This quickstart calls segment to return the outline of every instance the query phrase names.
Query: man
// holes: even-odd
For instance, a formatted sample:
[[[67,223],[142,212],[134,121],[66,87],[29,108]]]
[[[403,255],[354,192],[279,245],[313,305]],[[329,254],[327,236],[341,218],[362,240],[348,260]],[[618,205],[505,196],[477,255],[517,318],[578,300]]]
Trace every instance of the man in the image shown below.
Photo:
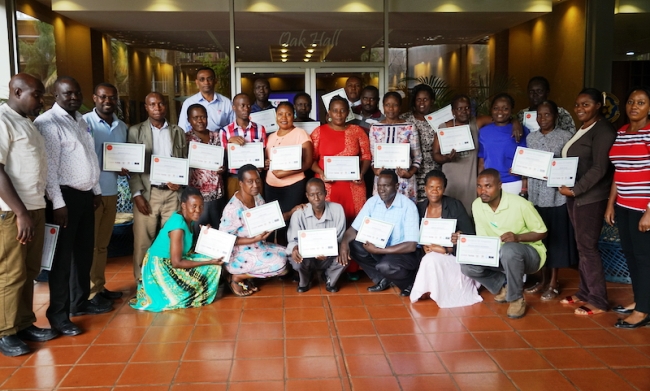
[[[101,83],[96,86],[93,95],[94,109],[83,116],[90,128],[94,141],[100,172],[99,182],[103,199],[95,212],[95,241],[93,261],[90,273],[91,290],[90,295],[91,300],[98,294],[108,300],[115,300],[122,297],[122,292],[113,292],[105,288],[105,271],[107,259],[107,248],[111,238],[117,210],[117,195],[118,191],[117,184],[118,174],[124,176],[128,175],[128,170],[124,169],[120,172],[103,171],[103,154],[105,142],[120,143],[125,143],[127,138],[127,126],[123,121],[119,120],[115,113],[118,100],[118,92],[116,87],[107,83]]]
[[[291,264],[294,270],[298,272],[300,279],[297,291],[300,293],[307,292],[310,288],[312,270],[323,270],[323,279],[326,284],[325,289],[332,293],[338,292],[337,282],[345,267],[337,257],[331,256],[327,257],[323,256],[312,258],[303,258],[298,247],[298,231],[315,229],[336,228],[338,241],[340,243],[345,232],[346,221],[343,209],[340,204],[324,201],[327,194],[323,180],[317,178],[311,178],[306,185],[306,195],[309,203],[303,208],[294,212],[291,218],[287,234],[288,243],[287,253],[291,254]]]
[[[528,85],[529,108],[520,110],[517,116],[520,123],[524,124],[524,111],[536,111],[539,104],[547,100],[550,92],[550,85],[547,79],[542,76],[535,76],[529,80]],[[558,107],[558,114],[557,127],[568,131],[572,134],[576,134],[576,128],[573,119],[567,110],[561,107]]]
[[[312,100],[309,94],[305,92],[300,92],[295,95],[294,100],[294,105],[296,116],[296,122],[311,122],[316,121],[310,118],[310,114],[312,109]]]
[[[234,120],[234,115],[231,108],[232,104],[229,99],[215,91],[216,81],[216,75],[213,69],[209,67],[202,67],[198,69],[195,82],[200,92],[186,99],[183,103],[179,117],[178,125],[186,132],[189,132],[191,127],[187,119],[187,108],[193,104],[198,103],[204,106],[208,112],[209,116],[208,130],[217,131]]]
[[[134,275],[137,282],[141,276],[141,268],[144,257],[156,236],[158,227],[162,226],[173,213],[179,209],[180,186],[172,183],[150,183],[151,155],[181,158],[187,158],[187,143],[183,129],[178,126],[169,124],[166,119],[166,106],[162,93],[152,92],[145,97],[145,108],[149,118],[141,123],[130,127],[128,131],[127,142],[145,145],[145,171],[141,173],[130,173],[129,184],[135,208],[133,209],[134,219],[133,227],[134,241]]]
[[[401,291],[401,296],[409,296],[419,265],[420,260],[416,253],[416,249],[419,238],[419,217],[416,206],[413,202],[406,197],[398,193],[398,180],[394,170],[382,170],[378,178],[377,187],[377,195],[369,198],[345,234],[340,246],[339,255],[339,262],[345,265],[351,259],[355,259],[375,284],[366,289],[371,292],[378,292],[388,289],[391,283],[395,284]],[[382,249],[369,242],[361,243],[355,240],[357,233],[367,217],[383,221],[394,225],[391,235],[388,239],[386,247]]]
[[[362,82],[360,78],[356,76],[350,76],[346,81],[344,89],[351,108],[357,106],[361,105],[360,97],[360,93],[362,86]]]
[[[78,111],[82,103],[81,89],[77,81],[70,77],[64,76],[57,79],[54,85],[56,102],[51,109],[37,118],[34,123],[45,139],[48,168],[46,192],[52,204],[52,222],[60,227],[56,250],[49,277],[50,303],[46,313],[52,327],[65,335],[71,336],[81,334],[82,330],[70,321],[69,317],[87,314],[101,314],[112,310],[112,305],[95,298],[88,300],[90,291],[90,270],[92,265],[94,241],[94,214],[101,201],[101,189],[99,185],[99,167],[89,126]]]
[[[385,119],[385,117],[379,109],[379,90],[374,86],[370,85],[364,87],[361,92],[361,98],[360,100],[361,104],[352,108],[352,110],[356,118],[351,123],[361,126],[368,133],[371,126],[376,123]]]
[[[231,123],[219,131],[219,136],[221,140],[221,145],[227,150],[228,143],[233,143],[242,146],[248,142],[261,142],[266,147],[266,131],[264,126],[256,124],[249,119],[251,108],[250,98],[245,93],[239,93],[233,99],[233,109],[236,117],[235,121]],[[230,174],[226,182],[228,201],[239,189],[239,181],[237,177],[237,169],[230,169]]]
[[[58,334],[55,330],[38,328],[33,323],[37,320],[33,310],[33,280],[39,272],[44,238],[45,208],[45,189],[47,174],[47,162],[44,152],[45,148],[44,139],[26,116],[37,116],[43,106],[43,95],[46,90],[40,81],[27,74],[16,74],[9,82],[9,100],[0,107],[0,257],[2,264],[0,271],[0,293],[3,299],[0,303],[0,352],[6,356],[16,356],[28,353],[30,349],[22,340],[42,342],[55,338]],[[28,171],[20,167],[29,167]]]
[[[545,225],[532,203],[517,195],[502,192],[500,174],[496,169],[486,169],[480,173],[477,179],[477,191],[479,198],[473,202],[472,209],[477,235],[499,237],[502,243],[500,250],[498,267],[492,267],[464,264],[460,265],[462,273],[482,284],[492,293],[496,295],[494,299],[499,303],[510,303],[507,313],[508,317],[516,319],[525,316],[526,305],[523,296],[523,275],[537,272],[544,264],[546,257],[546,250],[542,242],[548,232]]]
[[[255,103],[251,107],[251,113],[272,109],[274,108],[269,99],[270,91],[271,93],[270,85],[267,79],[256,79],[254,82],[254,89]]]

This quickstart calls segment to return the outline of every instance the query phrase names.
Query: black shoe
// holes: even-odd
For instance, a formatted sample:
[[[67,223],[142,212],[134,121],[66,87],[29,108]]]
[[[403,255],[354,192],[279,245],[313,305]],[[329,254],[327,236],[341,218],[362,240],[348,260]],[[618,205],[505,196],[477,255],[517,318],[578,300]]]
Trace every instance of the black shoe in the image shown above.
[[[626,320],[619,319],[614,326],[614,327],[618,328],[627,329],[632,329],[642,327],[647,325],[650,324],[650,315],[649,313],[646,317],[637,323],[632,324],[625,321]]]
[[[113,310],[112,302],[108,300],[97,294],[92,300],[87,301],[75,310],[77,311],[71,311],[70,316],[73,317],[84,315],[94,315],[101,314],[109,312]]]
[[[6,336],[0,338],[0,351],[3,355],[11,357],[22,355],[30,352],[30,348],[19,338],[15,334]]]
[[[105,298],[109,300],[115,300],[119,299],[123,296],[123,292],[117,291],[111,291],[107,289],[104,289],[104,290],[98,293],[100,295]]]
[[[57,331],[52,329],[48,329],[40,328],[32,325],[18,332],[17,335],[20,339],[25,340],[37,342],[43,342],[51,340],[55,338],[59,335]]]
[[[624,306],[620,305],[619,305],[612,308],[612,311],[622,314],[630,314],[634,311],[631,309],[626,309]]]
[[[412,288],[412,285],[409,286],[400,292],[400,296],[405,297],[406,297],[410,296]]]
[[[52,324],[52,329],[56,330],[61,334],[65,336],[75,336],[83,333],[83,330],[67,319],[66,321],[57,325]]]
[[[380,282],[375,285],[369,287],[366,289],[370,292],[378,292],[383,291],[389,288],[390,286],[390,282],[385,278],[383,278]]]
[[[335,293],[339,291],[339,290],[338,286],[334,285],[330,285],[330,284],[328,281],[325,286],[326,291],[330,292],[331,293]]]
[[[48,282],[49,280],[49,271],[47,270],[41,270],[37,277],[35,279],[36,282]]]
[[[299,293],[303,293],[309,291],[310,287],[310,284],[306,285],[308,286],[300,286],[300,284],[297,288],[297,292]]]

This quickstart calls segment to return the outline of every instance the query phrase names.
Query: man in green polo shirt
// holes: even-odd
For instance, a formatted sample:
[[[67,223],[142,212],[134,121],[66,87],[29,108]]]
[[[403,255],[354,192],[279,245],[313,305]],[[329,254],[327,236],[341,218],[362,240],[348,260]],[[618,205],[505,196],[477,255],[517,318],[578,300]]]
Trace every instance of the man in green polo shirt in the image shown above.
[[[472,210],[475,221],[477,236],[499,236],[502,242],[498,267],[491,267],[463,264],[461,268],[463,274],[479,282],[495,295],[495,301],[502,303],[510,303],[507,314],[511,318],[522,318],[525,314],[526,306],[523,296],[523,278],[525,274],[535,273],[543,266],[546,259],[546,249],[542,241],[547,236],[547,229],[539,214],[530,202],[519,196],[502,192],[500,175],[498,171],[493,169],[486,169],[480,173],[477,179],[477,188],[478,198],[472,203]]]

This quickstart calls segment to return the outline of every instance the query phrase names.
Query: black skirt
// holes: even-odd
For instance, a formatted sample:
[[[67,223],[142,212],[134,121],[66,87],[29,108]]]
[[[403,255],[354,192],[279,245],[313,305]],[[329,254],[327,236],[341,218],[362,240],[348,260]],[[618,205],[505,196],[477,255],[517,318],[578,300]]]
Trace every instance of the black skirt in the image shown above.
[[[578,253],[573,226],[570,222],[566,204],[556,207],[535,207],[547,227],[548,233],[543,242],[547,250],[547,259],[545,265],[551,268],[568,268],[578,265]]]

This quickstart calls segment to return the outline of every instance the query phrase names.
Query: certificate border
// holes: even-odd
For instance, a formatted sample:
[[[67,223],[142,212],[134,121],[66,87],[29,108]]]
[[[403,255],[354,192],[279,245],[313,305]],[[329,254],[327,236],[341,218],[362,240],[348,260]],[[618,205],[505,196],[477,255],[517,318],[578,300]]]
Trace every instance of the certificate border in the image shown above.
[[[254,233],[250,231],[249,226],[248,218],[246,217],[246,213],[243,213],[243,217],[245,221],[249,235],[249,238],[252,238],[264,232],[271,232],[286,226],[286,224],[282,215],[281,209],[278,201],[273,201],[256,207],[254,208],[246,209],[244,212],[253,210],[257,208],[270,206],[271,205],[275,205],[277,211],[280,216],[280,221],[277,227],[272,226],[263,231],[257,232]]]
[[[258,168],[263,168],[264,166],[264,162],[265,158],[264,153],[264,144],[261,142],[252,142],[248,143],[248,142],[244,145],[249,144],[257,144],[261,145],[261,157],[262,155],[261,165],[254,165]],[[226,151],[227,155],[228,163],[228,168],[233,169],[238,169],[242,167],[243,165],[248,164],[254,164],[252,163],[245,163],[239,166],[234,166],[232,163],[231,159],[231,155],[229,151]]]
[[[454,228],[452,232],[452,234],[456,232],[457,224],[457,219],[444,219],[428,218],[423,218],[421,219],[420,228],[420,234],[418,242],[418,244],[423,245],[429,245],[433,244],[438,245],[445,247],[447,247],[446,245],[437,243],[424,243],[422,240],[422,235],[423,227],[422,229],[425,220],[433,220],[437,221],[444,220],[450,221],[452,220],[456,223],[454,223]],[[453,242],[452,245],[453,247]]]
[[[495,267],[499,267],[500,259],[499,254],[500,252],[501,242],[499,237],[484,236],[468,235],[463,235],[462,233],[459,237],[459,243],[456,249],[456,262],[460,264],[466,264],[480,266]],[[482,238],[487,239],[494,240],[498,241],[498,244],[496,254],[496,264],[484,263],[473,263],[461,262],[462,250],[462,246],[461,244],[464,237]]]
[[[221,146],[205,144],[200,142],[190,141],[188,149],[188,164],[190,168],[202,169],[207,170],[213,171],[217,171],[224,166],[224,161],[225,149]],[[214,168],[200,165],[192,165],[191,161],[192,159],[192,152],[193,150],[192,145],[198,145],[198,148],[208,147],[209,148],[220,148],[222,151],[221,164],[219,168],[215,169]]]
[[[378,147],[381,146],[396,146],[407,149],[407,157],[408,155],[407,161],[408,167],[399,167],[406,170],[410,169],[411,163],[411,147],[410,143],[378,143],[376,144],[375,145],[375,153],[374,157],[378,155]],[[393,166],[377,165],[373,162],[374,167],[383,167],[387,169],[397,169],[397,166],[391,167]]]
[[[59,225],[45,223],[44,227],[46,231],[53,228],[56,229],[56,234],[53,242],[52,251],[49,257],[47,264],[43,265],[43,257],[45,254],[43,251],[41,258],[41,263],[40,267],[44,270],[51,270],[52,265],[54,256],[56,251],[56,246],[57,246],[60,227]],[[47,232],[44,233],[47,234]]]
[[[548,172],[547,187],[560,187],[562,186],[571,187],[575,186],[575,184],[577,173],[577,169],[579,161],[579,157],[568,157],[566,158],[555,158],[551,159],[549,166]],[[569,186],[570,185],[564,184],[552,184],[550,180],[550,172],[552,168],[552,164],[553,160],[568,160],[575,160],[576,162],[576,175],[574,175],[574,177],[573,184]]]
[[[279,130],[279,126],[277,123],[276,107],[274,107],[271,109],[264,110],[249,114],[249,120],[257,124],[264,126],[267,134],[277,132],[275,131]],[[274,127],[270,127],[263,123],[254,120],[252,117],[258,117],[262,115],[256,113],[262,113],[266,111],[270,111],[273,110],[274,114],[273,118],[276,118],[273,123]],[[265,112],[263,115],[267,115]]]
[[[511,173],[518,175],[537,179],[542,180],[546,180],[548,176],[548,172],[550,163],[554,158],[554,154],[551,152],[544,151],[531,148],[523,147],[519,146],[516,148],[515,155],[511,167]],[[532,150],[532,151],[544,154],[550,157],[549,161],[547,165],[545,173],[545,177],[541,177],[537,176],[529,175],[525,173],[517,172],[514,169],[514,167],[520,154],[519,151],[521,150]]]
[[[145,144],[127,143],[104,142],[102,151],[104,155],[102,158],[102,171],[113,172],[119,172],[122,170],[108,170],[106,167],[106,161],[105,156],[106,152],[106,148],[108,144],[113,145],[119,145],[138,146],[141,150],[141,165],[140,170],[129,170],[129,172],[140,173],[144,173],[146,164],[145,159]]]
[[[302,168],[302,145],[288,145],[284,146],[280,146],[271,148],[269,155],[273,155],[273,151],[276,149],[281,150],[281,149],[294,148],[299,148],[301,152],[300,153],[300,159],[298,163],[298,167],[294,168],[290,168],[278,169],[273,167],[273,159],[270,159],[270,163],[269,170],[273,171],[274,170],[285,170],[289,171],[294,170],[298,170]]]
[[[180,183],[176,182],[168,181],[167,182],[183,186],[187,186],[189,181],[189,160],[187,159],[161,156],[157,155],[152,155],[150,165],[150,182],[154,183],[159,182],[163,182],[163,180],[155,180],[154,173],[154,158],[167,159],[173,159],[185,162],[186,170],[187,174],[186,175],[185,181]]]
[[[365,226],[365,219],[369,219],[375,221],[385,224],[391,225],[391,229],[385,244],[384,243],[383,247],[373,243],[375,246],[382,249],[386,247],[394,229],[394,224],[381,220],[372,218],[372,217],[367,216],[363,218],[364,222],[363,220],[361,227],[357,233],[355,237],[355,241],[357,241],[361,243],[366,243],[359,240],[357,240],[357,238],[361,233],[363,230]]]
[[[331,257],[338,256],[338,238],[336,228],[326,228],[322,229],[298,230],[298,247],[300,255],[304,258],[314,258],[321,255]],[[325,232],[325,231],[329,232],[333,232],[336,239],[336,244],[335,248],[336,254],[329,255],[327,254],[312,254],[310,253],[304,254],[301,249],[301,241],[302,243],[301,233],[305,232],[312,233]]]
[[[208,229],[213,229],[221,234],[234,237],[235,239],[230,247],[230,250],[228,254],[223,260],[223,262],[228,263],[233,252],[237,237],[236,235],[232,235],[214,228],[210,228]],[[201,252],[196,250],[201,242],[202,237],[204,237],[202,232],[203,228],[201,228],[201,232],[198,237],[197,242],[194,249],[196,253],[210,257],[214,259],[220,258],[214,254],[209,254],[206,252]]]
[[[475,150],[476,148],[473,137],[471,133],[471,129],[469,125],[461,125],[457,126],[452,127],[439,129],[438,132],[440,132],[457,129],[458,128],[466,128],[469,137],[468,137],[471,143],[471,148],[463,149],[457,149],[456,152],[463,152],[468,151]],[[443,145],[442,140],[445,138],[440,136],[439,134],[438,137],[440,148],[440,153],[444,155],[451,153],[451,150],[444,152],[443,149]]]
[[[328,180],[351,181],[360,180],[361,176],[360,175],[360,170],[359,166],[360,162],[359,156],[324,156],[324,168],[325,178]],[[327,159],[330,158],[342,158],[351,159],[349,160],[355,159],[356,165],[357,178],[355,179],[348,178],[346,179],[340,179],[335,177],[333,178],[329,176],[328,177],[327,168]]]

